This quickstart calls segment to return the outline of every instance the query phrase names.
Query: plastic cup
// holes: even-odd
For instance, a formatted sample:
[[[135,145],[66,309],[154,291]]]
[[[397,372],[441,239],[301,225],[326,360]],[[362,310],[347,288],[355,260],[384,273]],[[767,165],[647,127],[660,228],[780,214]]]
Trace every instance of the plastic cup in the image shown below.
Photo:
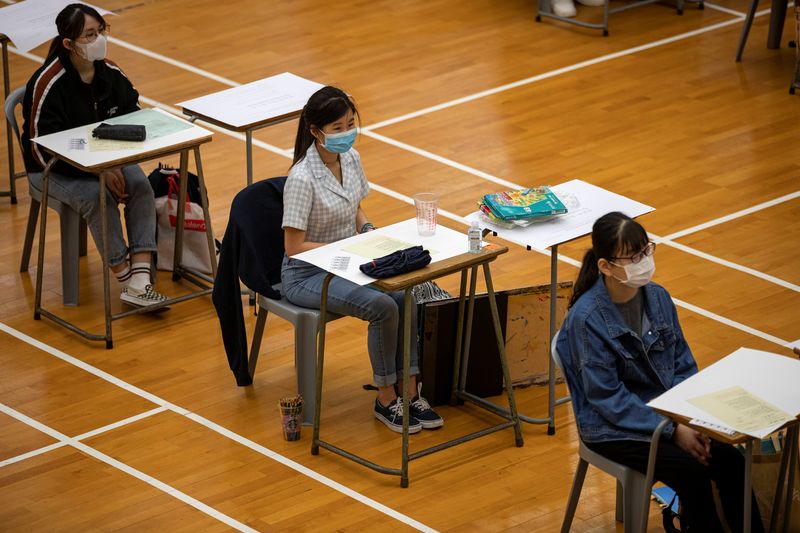
[[[416,209],[416,217],[418,233],[421,236],[430,236],[435,234],[437,222],[438,204],[438,195],[434,193],[418,193],[413,196]]]
[[[302,423],[302,405],[293,407],[286,407],[279,404],[282,426],[284,440],[289,441],[295,441],[300,440]]]

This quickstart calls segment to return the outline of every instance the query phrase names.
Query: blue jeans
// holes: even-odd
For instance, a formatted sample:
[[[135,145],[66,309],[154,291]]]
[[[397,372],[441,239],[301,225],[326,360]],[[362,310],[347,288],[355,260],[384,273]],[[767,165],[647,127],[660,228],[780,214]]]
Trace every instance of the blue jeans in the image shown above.
[[[123,235],[118,204],[110,192],[106,189],[106,214],[107,214],[109,266],[114,267],[124,262],[129,253],[153,252],[157,250],[155,235],[156,231],[156,216],[153,189],[139,165],[132,165],[121,168],[125,179],[125,192],[129,195],[124,207],[124,213],[128,237],[130,245],[126,245]],[[49,195],[79,213],[86,221],[98,250],[102,254],[102,237],[99,195],[99,178],[93,175],[70,177],[51,172],[49,178]],[[43,186],[43,173],[28,173],[29,181],[36,188],[41,191]]]
[[[353,316],[369,322],[368,333],[368,349],[374,376],[374,381],[377,386],[388,386],[394,384],[402,374],[403,360],[403,343],[404,291],[387,293],[365,286],[361,286],[340,277],[334,277],[329,284],[328,295],[328,311],[345,316]],[[282,267],[282,289],[287,299],[292,303],[299,306],[320,309],[322,286],[328,272],[301,260],[284,257]],[[418,375],[417,324],[416,304],[412,306],[410,369],[410,375]]]

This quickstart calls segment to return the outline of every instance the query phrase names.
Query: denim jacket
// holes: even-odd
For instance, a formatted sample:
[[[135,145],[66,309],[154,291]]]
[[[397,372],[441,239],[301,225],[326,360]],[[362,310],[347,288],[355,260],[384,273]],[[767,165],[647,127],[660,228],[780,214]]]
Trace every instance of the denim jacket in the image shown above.
[[[663,417],[645,404],[649,401],[697,372],[697,366],[681,330],[674,304],[664,288],[652,282],[643,287],[644,309],[641,338],[626,325],[620,313],[610,298],[601,275],[593,287],[581,296],[568,313],[558,337],[557,348],[570,392],[574,411],[580,435],[585,442],[599,442],[613,440],[628,440],[649,441],[652,433]],[[663,434],[670,439],[673,428],[669,426]]]

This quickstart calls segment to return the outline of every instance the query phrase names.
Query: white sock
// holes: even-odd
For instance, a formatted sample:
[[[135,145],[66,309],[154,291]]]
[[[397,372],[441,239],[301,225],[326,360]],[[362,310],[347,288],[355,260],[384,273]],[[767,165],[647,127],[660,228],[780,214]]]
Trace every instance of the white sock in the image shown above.
[[[114,274],[120,284],[123,288],[127,287],[129,282],[131,278],[131,268],[126,261],[124,269],[118,272],[114,272]]]
[[[137,263],[133,263],[130,270],[131,274],[130,279],[128,283],[128,287],[140,292],[144,292],[147,286],[151,284],[150,277],[150,263],[146,262],[141,262]]]

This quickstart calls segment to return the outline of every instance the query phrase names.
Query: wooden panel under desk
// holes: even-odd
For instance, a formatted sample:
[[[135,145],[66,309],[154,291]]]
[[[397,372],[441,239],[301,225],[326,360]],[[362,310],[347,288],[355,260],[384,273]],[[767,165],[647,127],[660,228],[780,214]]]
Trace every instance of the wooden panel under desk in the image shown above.
[[[458,272],[464,269],[493,261],[500,255],[508,251],[507,247],[495,244],[486,244],[480,253],[466,253],[433,263],[421,269],[388,278],[377,280],[370,285],[386,292],[402,290],[429,280]]]

